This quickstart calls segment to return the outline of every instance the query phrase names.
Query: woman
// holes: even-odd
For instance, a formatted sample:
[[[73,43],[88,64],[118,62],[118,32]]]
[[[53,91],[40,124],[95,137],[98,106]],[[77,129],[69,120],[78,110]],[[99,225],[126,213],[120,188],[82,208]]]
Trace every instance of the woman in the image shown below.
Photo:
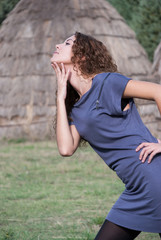
[[[161,114],[161,86],[156,84],[133,80],[117,73],[117,67],[114,63],[106,47],[99,41],[89,36],[77,32],[62,43],[56,46],[56,50],[51,59],[51,64],[56,73],[58,82],[57,99],[57,118],[56,131],[57,143],[59,151],[62,156],[71,156],[76,150],[79,145],[81,139],[85,139],[99,155],[111,169],[113,169],[124,183],[126,188],[112,208],[96,237],[95,240],[128,240],[133,239],[138,236],[141,231],[160,233],[161,237],[161,192],[160,188],[161,176],[161,145],[160,141],[154,138],[142,122],[134,104],[133,98],[139,98],[155,100]]]

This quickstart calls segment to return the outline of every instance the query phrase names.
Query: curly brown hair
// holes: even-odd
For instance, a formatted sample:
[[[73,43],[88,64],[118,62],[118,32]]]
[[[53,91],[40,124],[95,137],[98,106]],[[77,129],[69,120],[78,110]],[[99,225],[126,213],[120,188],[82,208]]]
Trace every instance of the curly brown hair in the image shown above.
[[[74,43],[72,47],[73,56],[72,56],[71,60],[74,66],[75,71],[79,71],[81,75],[85,78],[92,77],[97,74],[104,72],[117,72],[117,66],[114,62],[110,53],[102,42],[97,40],[91,36],[83,34],[79,32],[74,33],[75,38]],[[79,95],[69,82],[67,84],[67,96],[65,102],[67,113],[68,119],[70,119],[70,117],[69,116],[73,106],[79,99]],[[56,127],[56,120],[54,124]]]
[[[79,32],[74,33],[75,37],[74,43],[72,47],[73,56],[72,56],[71,60],[74,66],[74,68],[77,72],[79,70],[81,74],[82,75],[86,78],[87,77],[92,77],[97,74],[104,72],[117,72],[117,66],[114,62],[111,55],[104,44],[100,41],[97,40],[91,36],[83,34]],[[69,115],[75,102],[79,100],[79,96],[78,94],[72,86],[68,83],[67,90],[66,104],[67,114],[68,118],[70,116]]]
[[[111,55],[104,44],[103,43],[88,35],[83,34],[79,32],[75,32],[75,38],[76,38],[72,47],[73,55],[72,59],[71,60],[75,67],[79,68],[80,71],[82,75],[89,77],[102,72],[116,72],[117,70],[117,66],[114,62]]]

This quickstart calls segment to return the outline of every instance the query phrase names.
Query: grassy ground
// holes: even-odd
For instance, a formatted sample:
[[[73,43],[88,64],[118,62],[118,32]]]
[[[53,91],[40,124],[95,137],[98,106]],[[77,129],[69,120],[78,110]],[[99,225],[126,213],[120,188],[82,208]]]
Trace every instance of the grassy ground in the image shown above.
[[[50,240],[54,239],[76,240],[76,239],[89,240],[93,239],[111,207],[118,197],[124,188],[121,182],[112,171],[108,169],[101,159],[88,147],[79,149],[73,157],[67,158],[60,157],[55,144],[49,141],[43,142],[23,142],[1,142],[0,145],[0,234],[0,240]],[[159,240],[158,234],[143,233],[136,239],[145,240]]]

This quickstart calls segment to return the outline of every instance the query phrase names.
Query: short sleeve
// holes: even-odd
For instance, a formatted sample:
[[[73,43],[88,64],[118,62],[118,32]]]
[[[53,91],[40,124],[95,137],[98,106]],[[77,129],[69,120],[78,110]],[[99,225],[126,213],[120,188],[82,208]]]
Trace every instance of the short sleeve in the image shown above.
[[[70,125],[74,125],[74,121],[72,115],[72,113],[70,113],[68,119],[69,126]]]
[[[131,78],[126,77],[118,73],[111,73],[109,77],[106,79],[103,87],[102,96],[102,105],[106,107],[109,114],[114,115],[118,115],[123,113],[122,106],[121,108],[122,96],[123,94],[127,84]]]

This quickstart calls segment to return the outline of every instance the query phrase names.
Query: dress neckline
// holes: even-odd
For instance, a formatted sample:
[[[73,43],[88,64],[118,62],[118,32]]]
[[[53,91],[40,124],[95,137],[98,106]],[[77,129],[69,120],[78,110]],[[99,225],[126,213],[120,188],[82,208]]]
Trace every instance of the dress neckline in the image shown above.
[[[90,94],[93,89],[95,84],[94,84],[96,77],[98,74],[93,77],[91,86],[88,91],[84,93],[74,105],[75,106],[79,105],[83,100],[84,98]]]
[[[96,82],[99,82],[97,83],[102,82],[99,80],[101,80],[103,76],[103,78],[109,73],[107,72],[101,72],[103,73],[99,73],[94,76],[92,80],[92,84],[89,90],[83,94],[79,100],[74,104],[74,107],[80,105],[83,101],[84,103],[84,100],[88,97],[95,87],[96,86]]]

